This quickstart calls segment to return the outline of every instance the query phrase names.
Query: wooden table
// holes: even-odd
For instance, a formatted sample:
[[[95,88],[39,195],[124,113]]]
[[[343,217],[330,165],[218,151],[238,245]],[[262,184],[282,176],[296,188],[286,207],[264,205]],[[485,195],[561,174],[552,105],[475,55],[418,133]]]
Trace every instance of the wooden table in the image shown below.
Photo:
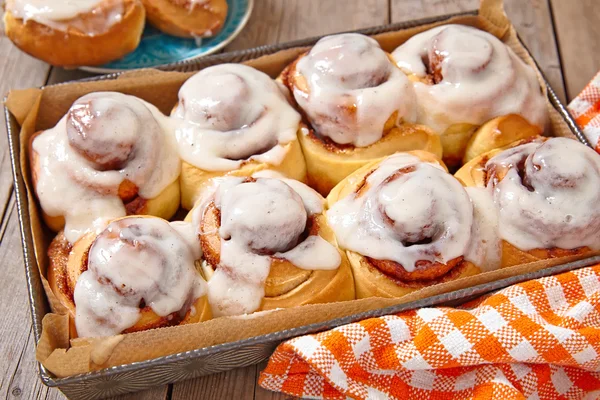
[[[256,0],[254,12],[246,29],[227,49],[232,50],[292,40],[316,35],[475,9],[479,0]],[[6,135],[0,133],[0,265],[2,270],[0,286],[0,398],[15,399],[65,398],[58,390],[45,387],[38,378],[34,352],[34,338],[29,312],[18,223]],[[581,0],[575,3],[569,0],[505,0],[507,13],[521,36],[536,58],[561,100],[570,101],[600,68],[600,13],[594,4],[597,0]],[[285,397],[262,389],[255,383],[263,364],[156,388],[121,398],[174,399],[208,398],[213,399],[280,399]],[[14,89],[43,85],[90,76],[86,73],[53,68],[18,51],[4,35],[2,29],[0,33],[0,95]],[[5,132],[3,114],[0,118],[0,132]]]

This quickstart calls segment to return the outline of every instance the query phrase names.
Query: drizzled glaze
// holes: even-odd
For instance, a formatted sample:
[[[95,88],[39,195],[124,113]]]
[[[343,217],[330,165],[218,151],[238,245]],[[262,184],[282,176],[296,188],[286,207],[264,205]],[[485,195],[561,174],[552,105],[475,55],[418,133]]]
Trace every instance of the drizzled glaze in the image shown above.
[[[264,286],[273,260],[284,259],[289,261],[299,268],[313,270],[329,270],[338,268],[341,262],[341,258],[337,248],[318,235],[312,234],[304,238],[308,220],[314,215],[322,212],[324,200],[316,192],[300,182],[285,179],[257,178],[249,181],[243,178],[224,178],[209,197],[219,211],[221,223],[218,234],[220,238],[220,261],[208,284],[208,296],[214,315],[235,315],[251,313],[259,309],[264,295]],[[202,223],[208,202],[204,202],[193,212],[193,225],[200,228],[199,235],[211,233],[202,230]]]
[[[88,230],[101,228],[101,218],[111,219],[127,215],[119,192],[123,182],[129,182],[137,187],[137,195],[145,199],[152,199],[161,193],[166,187],[177,179],[180,171],[180,163],[167,119],[156,107],[135,97],[113,92],[98,92],[84,96],[76,101],[68,112],[54,128],[45,131],[33,140],[33,149],[38,158],[36,191],[43,209],[49,216],[64,216],[66,224],[64,231],[66,238],[72,243]]]
[[[391,61],[375,40],[361,34],[341,34],[322,38],[308,53],[297,62],[297,72],[306,82],[308,90],[295,86],[293,94],[298,104],[306,114],[318,134],[329,137],[338,144],[352,144],[358,147],[365,147],[379,140],[385,132],[386,122],[397,112],[394,125],[398,124],[401,120],[412,122],[416,119],[415,97],[409,80]]]
[[[416,271],[418,261],[446,263],[461,256],[472,262],[481,261],[481,255],[471,252],[470,246],[479,244],[472,237],[472,227],[474,223],[474,208],[467,193],[458,180],[436,164],[424,162],[412,154],[399,153],[384,160],[367,178],[363,187],[335,203],[327,213],[328,220],[335,233],[341,247],[377,260],[389,260],[398,263],[408,272]],[[467,254],[474,254],[473,259],[468,259]]]
[[[290,106],[280,88],[269,76],[253,68],[238,64],[223,64],[204,69],[186,81],[179,91],[179,103],[172,116],[177,123],[176,135],[180,154],[185,161],[199,168],[212,171],[238,169],[245,160],[255,160],[275,165],[281,163],[285,154],[284,145],[295,139],[301,116]]]
[[[546,103],[534,71],[515,55],[511,49],[491,34],[474,28],[460,25],[444,25],[416,35],[395,50],[392,55],[398,66],[408,74],[413,74],[420,80],[413,83],[418,103],[418,122],[429,126],[441,134],[450,126],[457,123],[467,123],[479,125],[497,116],[512,114],[519,114],[531,123],[543,128],[547,119]]]
[[[554,248],[571,249],[587,246],[594,250],[600,250],[600,157],[591,149],[573,140],[562,138],[552,138],[545,141],[540,140],[518,146],[500,153],[487,162],[488,185],[499,212],[499,229],[501,238],[522,250],[530,250],[538,248]]]
[[[76,326],[79,337],[94,337],[115,335],[135,325],[140,317],[140,306],[142,302],[160,316],[165,317],[177,312],[182,317],[187,313],[192,303],[206,293],[206,283],[195,269],[194,263],[199,257],[198,249],[200,245],[189,223],[170,223],[158,218],[131,217],[112,222],[97,236],[89,250],[87,268],[78,279],[74,291],[74,299],[76,307]]]
[[[123,1],[117,0],[112,1],[102,0],[72,0],[68,1],[60,0],[7,0],[6,6],[8,11],[16,18],[21,19],[25,22],[31,20],[54,29],[62,31],[74,29],[91,36],[103,33],[115,24],[122,20],[124,12]],[[83,14],[89,14],[86,21],[76,18]]]

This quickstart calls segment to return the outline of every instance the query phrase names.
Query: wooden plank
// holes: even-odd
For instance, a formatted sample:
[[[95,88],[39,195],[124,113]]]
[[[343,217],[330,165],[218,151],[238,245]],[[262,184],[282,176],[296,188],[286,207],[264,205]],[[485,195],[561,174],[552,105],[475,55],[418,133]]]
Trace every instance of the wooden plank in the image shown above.
[[[58,67],[53,67],[50,73],[46,84],[49,85],[68,81],[86,78],[98,75],[77,69],[66,69]]]
[[[388,0],[348,0],[344,1],[334,0],[261,0],[256,1],[251,19],[241,35],[232,42],[226,49],[228,51],[288,41],[336,32],[362,28],[388,23]]]
[[[565,92],[556,42],[554,37],[551,13],[548,2],[544,0],[539,1],[527,2],[520,0],[504,0],[505,9],[508,16],[526,45],[536,59],[551,85],[561,100],[565,102]],[[479,0],[436,0],[432,1],[414,0],[391,0],[391,12],[392,22],[398,22],[472,10],[479,8]],[[600,65],[599,60],[595,64]],[[560,3],[566,5],[565,1]]]
[[[198,399],[225,400],[233,399],[240,400],[249,400],[254,399],[254,394],[256,383],[256,369],[255,364],[251,366],[228,371],[174,384],[171,397],[172,400],[179,399]]]
[[[34,344],[28,304],[22,253],[16,208],[14,202],[7,213],[7,222],[0,236],[0,264],[4,270],[3,281],[3,288],[0,294],[0,315],[4,316],[0,321],[0,336],[4,339],[0,340],[0,398],[16,397],[20,396],[32,398],[44,397],[47,389],[37,377],[34,356]]]
[[[565,88],[558,51],[557,44],[555,39],[552,19],[552,15],[549,4],[546,0],[539,1],[525,2],[521,0],[505,0],[505,6],[506,12],[519,34],[521,38],[536,60],[551,86],[555,91],[561,101],[566,102]]]
[[[550,0],[554,20],[554,25],[559,46],[568,100],[572,99],[578,94],[600,69],[600,15],[599,4],[597,0],[582,0],[575,2],[563,0]]]

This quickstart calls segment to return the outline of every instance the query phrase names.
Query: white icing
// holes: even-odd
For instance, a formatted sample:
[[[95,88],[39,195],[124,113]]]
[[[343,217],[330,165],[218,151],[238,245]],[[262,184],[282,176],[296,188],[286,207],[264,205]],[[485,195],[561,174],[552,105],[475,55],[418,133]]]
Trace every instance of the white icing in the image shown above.
[[[280,164],[285,155],[284,145],[296,139],[296,135],[300,120],[300,116],[290,105],[276,83],[267,75],[253,68],[239,64],[223,64],[204,69],[187,80],[181,88],[179,94],[179,102],[171,117],[177,124],[176,134],[180,155],[187,162],[201,169],[213,171],[238,169],[245,160],[255,160],[275,165]]]
[[[131,217],[112,222],[94,241],[89,251],[87,270],[81,274],[75,286],[74,297],[76,308],[75,322],[79,337],[94,337],[116,335],[136,324],[140,316],[140,305],[142,301],[158,315],[164,317],[179,311],[182,318],[195,300],[206,294],[206,284],[194,267],[199,243],[190,242],[178,233],[183,227],[178,223],[176,229],[166,221],[158,218]]]
[[[352,144],[359,147],[364,147],[376,142],[383,136],[385,123],[394,113],[398,111],[397,125],[401,120],[412,122],[416,120],[415,96],[408,79],[393,63],[375,40],[361,34],[341,34],[322,38],[297,64],[297,72],[305,79],[308,86],[308,93],[295,86],[293,91],[294,97],[309,119],[318,134],[329,137],[335,142],[341,144]]]
[[[270,271],[270,267],[273,257],[287,260],[300,268],[312,270],[329,270],[339,268],[341,257],[337,248],[319,236],[312,235],[302,239],[309,218],[313,215],[322,212],[324,201],[316,192],[304,184],[287,179],[258,178],[254,181],[247,181],[243,178],[223,178],[216,190],[210,194],[210,199],[220,211],[221,225],[218,233],[221,240],[220,261],[208,283],[208,296],[214,315],[235,315],[251,313],[259,309],[264,295],[264,285]],[[193,214],[193,225],[199,227],[207,203],[199,203]],[[210,233],[199,231],[200,235]]]
[[[486,168],[491,175],[488,185],[493,191],[494,199],[499,210],[499,225],[500,237],[521,250],[530,250],[538,248],[556,248],[571,249],[587,246],[594,250],[600,250],[600,157],[593,150],[574,140],[563,138],[552,138],[545,141],[541,140],[521,145],[498,154],[487,162]],[[500,182],[493,171],[506,170],[506,174]]]
[[[473,207],[466,192],[458,180],[448,173],[440,165],[424,162],[411,154],[399,153],[386,159],[366,178],[366,189],[361,189],[360,195],[352,193],[335,203],[327,213],[328,221],[335,233],[341,247],[378,260],[390,260],[401,264],[406,271],[411,272],[415,271],[417,261],[423,260],[444,263],[466,254],[471,241],[471,228],[473,221]],[[416,244],[424,239],[431,239],[430,243]]]
[[[528,66],[507,46],[491,34],[471,27],[459,25],[443,25],[414,36],[395,50],[392,54],[398,66],[408,74],[414,74],[423,79],[431,70],[427,62],[437,61],[443,78],[440,82],[431,84],[419,81],[414,83],[418,106],[418,122],[430,126],[439,133],[443,133],[449,126],[459,122],[480,125],[494,117],[513,113],[521,115],[531,123],[543,128],[547,120],[546,103],[534,70]]]
[[[482,271],[491,271],[499,268],[501,264],[501,245],[498,232],[499,228],[498,215],[498,211],[495,205],[490,191],[486,188],[470,187],[465,188],[470,198],[473,205],[474,216],[471,234],[471,242],[465,254],[465,258],[481,268]]]
[[[36,191],[42,207],[49,216],[65,216],[65,236],[72,243],[87,231],[97,229],[100,217],[114,219],[126,215],[124,204],[117,194],[119,186],[126,178],[139,188],[138,195],[145,199],[153,199],[178,178],[181,165],[167,119],[156,107],[135,97],[113,92],[98,92],[84,96],[76,101],[69,111],[54,128],[45,131],[33,140],[33,150],[38,154],[38,163]],[[106,168],[113,159],[122,160],[118,165]],[[92,156],[94,162],[85,156]]]
[[[92,36],[103,33],[122,20],[124,12],[123,1],[115,1],[108,3],[103,0],[7,0],[6,8],[15,18],[22,19],[25,23],[30,20],[60,31],[66,31],[71,28]],[[83,14],[88,14],[86,21],[77,17]]]

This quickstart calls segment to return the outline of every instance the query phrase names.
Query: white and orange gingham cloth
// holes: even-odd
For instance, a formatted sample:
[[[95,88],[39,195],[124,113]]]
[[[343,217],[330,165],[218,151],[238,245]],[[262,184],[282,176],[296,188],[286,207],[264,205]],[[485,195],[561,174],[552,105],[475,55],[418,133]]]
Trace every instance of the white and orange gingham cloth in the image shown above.
[[[258,381],[262,387],[294,396],[321,399],[441,399],[445,400],[480,399],[493,400],[600,399],[600,264],[563,274],[522,283],[455,308],[442,307],[428,308],[361,321],[318,334],[299,337],[282,343],[276,350]],[[592,145],[600,154],[600,72],[569,106],[569,110]]]
[[[600,264],[571,272],[518,284],[456,308],[441,307],[420,309],[345,325],[323,333],[299,337],[282,343],[276,350],[259,379],[259,384],[264,388],[300,397],[334,399],[503,399],[600,399]]]
[[[568,106],[569,111],[574,118],[588,140],[593,147],[600,153],[600,71],[594,78],[574,100]]]

